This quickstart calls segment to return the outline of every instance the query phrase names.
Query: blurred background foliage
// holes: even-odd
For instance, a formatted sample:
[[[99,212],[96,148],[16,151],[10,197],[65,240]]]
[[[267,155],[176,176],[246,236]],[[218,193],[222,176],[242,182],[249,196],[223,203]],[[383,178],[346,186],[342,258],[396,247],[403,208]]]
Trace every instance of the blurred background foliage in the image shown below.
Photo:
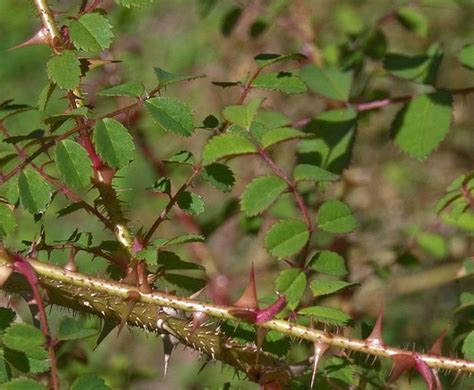
[[[101,114],[119,107],[123,102],[95,96],[99,90],[131,79],[141,81],[150,89],[157,83],[152,67],[158,66],[174,73],[207,74],[206,78],[169,87],[164,94],[178,97],[192,106],[198,122],[210,114],[218,115],[223,106],[236,103],[241,92],[239,88],[220,88],[210,81],[239,81],[256,68],[253,57],[260,53],[283,53],[302,52],[318,64],[348,64],[357,69],[357,81],[352,91],[354,100],[365,101],[426,91],[428,87],[387,76],[381,61],[385,53],[421,54],[437,41],[445,52],[435,85],[451,89],[474,85],[474,74],[459,64],[457,54],[466,44],[474,42],[474,3],[469,0],[432,0],[406,1],[364,0],[342,1],[329,0],[217,1],[155,0],[152,5],[139,9],[127,9],[107,0],[102,2],[114,27],[115,45],[102,57],[122,61],[91,72],[83,83],[89,101]],[[352,281],[361,285],[350,294],[330,298],[331,303],[344,309],[356,318],[369,320],[375,316],[383,300],[386,307],[385,339],[387,343],[415,345],[419,350],[427,347],[444,328],[453,329],[458,320],[451,315],[459,304],[459,294],[474,293],[473,278],[455,279],[473,250],[474,214],[470,214],[455,223],[433,213],[433,206],[451,182],[474,167],[474,94],[455,98],[454,123],[447,137],[427,160],[421,163],[403,154],[389,140],[389,126],[399,107],[395,105],[365,114],[359,122],[351,166],[344,173],[342,181],[325,188],[325,197],[343,197],[356,212],[360,229],[336,244],[322,233],[316,238],[320,246],[332,245],[345,254]],[[93,339],[72,344],[62,352],[70,359],[60,359],[62,372],[72,379],[82,372],[98,372],[113,389],[193,389],[216,388],[229,380],[232,388],[256,388],[219,365],[209,364],[201,372],[197,354],[179,349],[173,356],[167,378],[163,378],[163,363],[159,338],[136,331],[124,331],[117,340],[112,335],[92,353]],[[260,294],[272,293],[278,267],[262,247],[264,226],[269,226],[274,218],[294,214],[291,203],[283,197],[265,218],[243,219],[236,212],[236,201],[250,178],[267,171],[261,162],[248,158],[232,162],[237,181],[231,194],[223,194],[199,183],[194,189],[205,198],[208,211],[197,219],[205,234],[210,254],[231,280],[232,295],[237,297],[242,290],[250,264],[255,262]],[[33,34],[40,24],[30,0],[2,0],[0,4],[0,101],[13,98],[17,103],[36,104],[39,93],[47,83],[45,64],[50,54],[45,46],[8,51]],[[156,179],[154,171],[143,158],[138,158],[122,172],[119,187],[131,189],[120,194],[128,204],[128,214],[137,226],[151,223],[164,204],[164,199],[145,191]],[[290,122],[316,116],[333,104],[320,96],[310,93],[289,96],[276,92],[254,92],[255,96],[267,97],[264,106],[272,106]],[[68,239],[75,229],[91,232],[96,243],[108,237],[96,221],[73,214],[58,220],[55,213],[68,203],[58,198],[43,220],[49,241]],[[144,133],[151,148],[159,156],[169,156],[183,148],[199,153],[206,140],[205,136],[184,140],[163,133],[145,115],[137,121],[136,130]],[[19,215],[18,228],[7,244],[22,249],[22,241],[38,237],[40,223],[34,223],[30,215]],[[41,126],[42,114],[33,111],[8,121],[14,135],[25,134]],[[81,254],[78,265],[85,272],[102,272],[107,263]],[[293,146],[277,149],[275,156],[282,167],[294,164],[296,151]],[[68,13],[79,1],[49,1],[56,11]],[[415,21],[401,20],[396,11],[411,5],[416,12]],[[424,389],[422,381],[414,378],[410,386],[405,378],[396,385],[401,389]],[[169,236],[185,230],[179,223],[167,223],[163,235]],[[49,114],[61,112],[65,104],[56,98],[48,108]],[[178,184],[186,177],[181,168],[173,168],[173,177]],[[449,337],[446,351],[459,351],[456,338]],[[307,354],[302,345],[292,352],[294,359]],[[57,253],[51,261],[65,263],[67,255]],[[469,381],[465,383],[446,388],[469,388]],[[90,326],[98,326],[95,319],[85,318]],[[54,309],[55,322],[64,313]]]

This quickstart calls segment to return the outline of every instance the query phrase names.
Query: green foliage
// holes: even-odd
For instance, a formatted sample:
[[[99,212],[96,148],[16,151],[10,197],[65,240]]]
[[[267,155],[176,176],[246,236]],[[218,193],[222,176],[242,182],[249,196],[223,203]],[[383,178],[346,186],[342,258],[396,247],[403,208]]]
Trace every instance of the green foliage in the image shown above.
[[[70,50],[67,50],[58,55],[54,55],[48,62],[47,67],[49,79],[61,88],[71,90],[75,88],[79,85],[81,73],[79,60],[74,52]]]
[[[202,161],[203,165],[208,165],[220,159],[234,157],[241,155],[257,153],[257,149],[253,143],[247,138],[242,135],[229,133],[216,136],[210,139],[204,148],[202,154]]]
[[[2,339],[3,343],[9,348],[18,351],[25,352],[29,352],[36,349],[37,347],[41,347],[45,342],[45,339],[43,335],[40,330],[33,326],[28,324],[16,324],[9,327],[5,332]]]
[[[276,258],[281,259],[295,254],[301,250],[306,244],[309,238],[309,232],[305,224],[299,220],[282,220],[272,226],[265,236],[265,246],[270,253]]]
[[[306,287],[307,282],[305,273],[295,268],[291,268],[280,272],[280,273],[276,280],[276,289],[286,297],[287,304],[290,309],[294,310],[298,305],[304,294]]]
[[[72,188],[78,190],[83,188],[90,184],[90,179],[93,174],[93,172],[87,152],[82,146],[75,142],[70,140],[63,140],[56,146],[55,155],[56,164],[61,177],[66,184]]]
[[[277,176],[272,175],[257,178],[247,185],[242,195],[241,206],[242,211],[249,216],[254,216],[260,214],[270,207],[287,188],[287,184],[284,180]]]
[[[226,165],[218,163],[214,163],[204,167],[202,174],[203,179],[212,185],[219,190],[223,192],[230,192],[235,184],[235,178],[233,173],[231,169]]]
[[[50,202],[51,201],[52,193],[50,186],[46,183],[43,177],[37,172],[30,169],[25,169],[20,175],[18,181],[19,194],[21,202],[24,208],[32,214],[44,213]]]
[[[71,387],[71,390],[86,390],[90,389],[99,390],[110,390],[110,387],[105,384],[104,380],[93,374],[85,374],[75,380]]]
[[[184,103],[177,99],[165,97],[156,97],[147,101],[146,104],[148,109],[156,123],[164,130],[180,136],[188,137],[192,135],[194,131],[193,116],[189,107]]]
[[[251,85],[255,88],[265,89],[270,90],[274,90],[290,94],[302,93],[306,91],[306,86],[301,79],[297,76],[291,73],[285,72],[272,72],[274,73],[261,74],[255,78]]]
[[[406,6],[398,9],[396,14],[399,21],[404,27],[422,37],[426,37],[428,34],[428,22],[422,12],[414,8]]]
[[[5,204],[0,203],[0,239],[4,239],[9,233],[13,232],[17,225],[15,217],[12,210]]]
[[[470,44],[468,45],[467,45],[460,51],[458,56],[459,60],[465,67],[469,69],[474,70],[474,44]]]
[[[29,379],[16,379],[4,384],[3,387],[4,390],[45,390],[48,388],[43,385],[33,380]]]
[[[258,109],[263,99],[255,99],[245,105],[234,105],[224,108],[222,114],[225,119],[231,123],[247,129],[250,128],[251,123],[254,119]]]
[[[138,97],[142,96],[145,90],[143,84],[137,81],[130,81],[108,88],[99,92],[98,95],[107,97],[114,96],[121,96]]]
[[[310,89],[314,92],[335,100],[346,101],[349,99],[353,75],[351,71],[330,67],[322,68],[312,65],[306,65],[301,72],[301,77],[307,84]]]
[[[306,307],[298,311],[298,314],[305,316],[310,316],[316,321],[331,325],[342,326],[348,325],[352,322],[352,318],[342,311],[341,310],[329,307],[317,306],[309,306],[311,307]]]
[[[314,296],[317,297],[334,293],[346,288],[354,285],[355,284],[342,281],[336,280],[316,279],[311,282],[311,289]]]
[[[356,228],[357,224],[355,217],[353,215],[351,208],[343,202],[336,200],[330,200],[322,204],[317,213],[317,219],[318,227],[327,232],[334,233],[348,233],[352,231]]]
[[[98,13],[90,13],[82,15],[78,20],[73,21],[70,26],[70,36],[75,46],[79,49],[90,52],[97,52],[109,48],[113,38],[112,28],[107,18]]]
[[[327,250],[323,250],[313,256],[310,262],[311,268],[318,272],[330,275],[339,276],[345,276],[348,272],[345,263],[344,258],[338,254],[332,251]]]
[[[473,360],[474,358],[474,331],[471,331],[468,335],[464,340],[462,348],[462,352],[463,352],[465,358],[468,359]]]
[[[97,333],[97,329],[90,329],[83,327],[81,323],[69,317],[64,317],[61,321],[59,325],[58,336],[58,340],[76,340],[89,337]]]
[[[439,91],[432,94],[419,96],[407,103],[397,115],[392,125],[391,133],[397,146],[403,151],[420,160],[425,159],[438,145],[444,138],[449,130],[452,118],[452,96],[447,92],[443,91]]]
[[[177,204],[182,210],[191,215],[198,215],[204,212],[205,208],[204,201],[203,203],[202,197],[195,193],[188,191],[183,191],[177,195]]]
[[[294,173],[294,177],[296,181],[307,181],[324,182],[329,181],[329,182],[338,180],[339,176],[332,173],[324,169],[314,165],[306,164],[300,164],[295,167]]]
[[[266,149],[270,147],[279,143],[294,139],[306,137],[306,134],[298,130],[288,127],[279,127],[277,128],[267,130],[261,135],[260,140],[261,145]]]

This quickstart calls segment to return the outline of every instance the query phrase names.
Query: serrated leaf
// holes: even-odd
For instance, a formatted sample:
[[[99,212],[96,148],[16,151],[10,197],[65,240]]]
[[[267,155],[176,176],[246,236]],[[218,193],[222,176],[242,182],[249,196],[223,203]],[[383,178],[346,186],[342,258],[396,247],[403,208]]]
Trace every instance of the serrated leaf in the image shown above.
[[[48,61],[47,66],[48,75],[49,79],[59,86],[61,88],[71,90],[75,88],[79,85],[81,74],[80,63],[74,52],[69,50],[64,50],[61,54],[55,55]]]
[[[159,247],[164,247],[174,245],[178,245],[186,243],[199,242],[204,242],[205,239],[204,236],[197,234],[183,234],[170,239],[166,240],[158,245],[156,246]]]
[[[49,82],[46,86],[41,92],[38,98],[38,103],[37,103],[39,111],[44,112],[51,96],[55,89],[57,85],[53,82]]]
[[[190,292],[195,292],[202,289],[207,283],[204,279],[196,278],[185,275],[177,274],[166,273],[163,277],[165,281],[173,286],[183,289]]]
[[[133,7],[142,7],[142,6],[151,4],[154,0],[115,0],[118,4],[128,8]]]
[[[190,152],[185,150],[176,153],[169,158],[165,160],[163,160],[163,162],[168,163],[173,163],[189,165],[193,165],[195,161],[193,154]]]
[[[297,76],[289,72],[273,72],[271,73],[261,74],[256,77],[253,81],[251,85],[253,88],[257,88],[270,90],[274,90],[290,94],[302,93],[306,91],[306,86],[304,82]]]
[[[270,129],[264,132],[261,137],[260,141],[262,145],[265,149],[276,144],[286,141],[298,138],[303,138],[308,135],[299,130],[288,127],[277,127],[279,128]]]
[[[321,114],[307,125],[304,130],[314,136],[314,139],[305,139],[300,141],[298,147],[298,151],[301,156],[301,162],[318,166],[334,173],[339,174],[351,163],[352,147],[354,142],[357,123],[357,113],[353,110],[348,110],[332,110]]]
[[[50,187],[39,173],[30,169],[25,169],[20,175],[18,181],[19,194],[22,205],[32,214],[36,214],[43,213],[50,203],[52,194]]]
[[[99,13],[93,12],[91,13],[87,13],[83,15],[77,20],[75,20],[70,24],[69,31],[71,39],[76,47],[85,51],[92,52],[98,52],[108,48],[110,45],[114,36],[112,32],[112,27],[106,17]]]
[[[99,96],[125,96],[134,97],[138,98],[143,95],[145,89],[142,83],[138,82],[139,81],[132,80],[103,90],[98,93]]]
[[[92,177],[93,173],[90,160],[87,151],[79,144],[71,140],[64,140],[57,144],[55,151],[55,160],[57,167],[62,179],[67,185],[76,190],[82,189],[90,184],[90,178]]]
[[[342,201],[335,200],[331,200],[322,204],[317,213],[317,219],[318,227],[325,231],[332,233],[348,233],[352,231],[356,228],[357,223],[350,207]]]
[[[190,81],[201,78],[206,77],[206,75],[185,75],[175,74],[158,67],[155,67],[154,70],[156,76],[159,82],[159,85],[162,87],[183,81]]]
[[[336,181],[339,179],[339,175],[334,174],[324,169],[314,165],[306,164],[300,164],[295,167],[294,174],[294,179],[297,181],[313,181],[317,182]]]
[[[329,280],[317,279],[312,281],[310,286],[313,293],[314,297],[317,297],[334,293],[348,287],[356,285],[353,283],[349,283],[344,281],[334,280]]]
[[[190,262],[183,261],[176,253],[165,251],[159,251],[157,262],[159,267],[159,271],[178,270],[203,270],[203,267],[201,265]]]
[[[274,257],[281,259],[298,253],[306,244],[310,235],[306,225],[301,220],[283,220],[273,225],[267,233],[265,237],[265,247]]]
[[[201,176],[207,182],[219,190],[223,192],[227,192],[231,191],[235,183],[235,178],[233,173],[231,169],[226,165],[218,163],[213,163],[203,168]]]
[[[75,380],[71,386],[70,390],[110,390],[111,388],[105,384],[104,380],[94,374],[84,374]]]
[[[246,186],[241,198],[241,210],[248,216],[254,216],[260,214],[270,207],[283,192],[287,189],[288,185],[284,180],[277,176],[271,175],[272,176],[267,176],[256,178]]]
[[[259,98],[251,101],[245,105],[234,105],[228,106],[223,109],[222,114],[225,119],[231,123],[241,127],[245,129],[249,129],[251,124],[254,119],[258,109],[263,99]]]
[[[8,137],[3,139],[3,143],[4,142],[8,144],[16,144],[20,142],[32,140],[38,140],[42,138],[43,138],[45,132],[41,129],[36,129],[25,135],[21,135]]]
[[[121,123],[114,119],[110,118],[105,118],[97,122],[94,133],[94,142],[99,155],[113,168],[118,169],[128,164],[132,160],[133,160],[135,148],[132,138],[128,131]]]
[[[435,44],[429,50],[427,55],[409,56],[402,54],[386,54],[384,61],[384,68],[389,72],[398,77],[424,84],[435,84],[437,77],[438,69],[443,57],[443,53],[439,45]]]
[[[148,247],[139,251],[136,255],[138,259],[143,260],[145,261],[147,265],[156,265],[157,257],[157,249],[152,247]]]
[[[88,112],[88,108],[84,106],[85,107],[80,107],[71,111],[70,112],[56,115],[52,115],[47,117],[43,120],[44,123],[51,125],[51,132],[54,132],[56,130],[68,120],[71,119],[75,119],[81,117],[87,118]]]
[[[62,319],[59,325],[58,336],[58,340],[74,340],[86,338],[91,336],[97,334],[98,330],[96,329],[84,328],[82,323],[75,320],[75,319],[68,317]]]
[[[352,322],[352,318],[342,311],[334,308],[319,306],[310,306],[302,309],[298,311],[298,315],[312,316],[316,321],[338,326],[343,326],[348,325]]]
[[[12,381],[2,384],[2,389],[5,390],[47,390],[47,387],[31,379],[21,378],[19,379],[13,379]]]
[[[164,177],[157,179],[152,186],[146,189],[151,190],[155,192],[164,193],[170,195],[171,191],[171,182],[169,178],[167,177]]]
[[[9,348],[13,350],[22,352],[27,353],[35,349],[44,345],[45,339],[41,331],[35,327],[31,325],[27,324],[14,324],[5,330],[3,337],[3,343]]]
[[[254,57],[258,67],[263,68],[276,63],[286,61],[302,61],[308,58],[301,53],[295,53],[283,55],[270,53],[262,53]]]
[[[464,47],[459,53],[458,58],[461,63],[467,68],[473,70],[474,70],[474,44],[469,44]]]
[[[48,353],[44,348],[39,346],[32,347],[27,353],[7,348],[4,349],[4,357],[7,362],[14,368],[24,373],[29,373],[33,374],[38,373],[42,373],[48,371],[50,368]]]
[[[335,100],[346,101],[350,98],[349,97],[352,81],[353,73],[349,70],[345,70],[333,67],[320,68],[313,65],[307,65],[301,71],[300,76],[312,91]]]
[[[298,306],[300,301],[304,294],[306,287],[307,282],[305,273],[300,270],[301,269],[292,268],[280,272],[276,280],[276,289],[286,297],[287,304],[290,309],[294,310]]]
[[[345,263],[344,258],[337,253],[332,251],[324,250],[314,255],[310,262],[311,268],[318,272],[330,275],[339,276],[345,276],[348,272]]]
[[[182,191],[184,192],[179,193],[177,197],[177,204],[182,210],[191,215],[198,215],[204,212],[205,208],[204,202],[201,197],[195,193],[187,191]]]
[[[187,137],[191,136],[193,134],[194,130],[193,116],[190,108],[184,103],[178,99],[166,97],[155,97],[147,101],[146,105],[155,122],[163,129],[177,135]]]
[[[397,12],[397,17],[400,23],[406,28],[414,32],[418,35],[422,37],[426,37],[428,33],[428,23],[424,15],[418,10],[414,8],[410,7],[401,7]]]
[[[395,141],[395,144],[403,151],[420,160],[425,159],[439,144],[444,138],[449,130],[452,118],[452,96],[448,92],[442,91],[438,91],[432,94],[419,96],[407,103],[396,116],[391,128],[391,134]]]
[[[257,152],[256,146],[247,138],[241,135],[233,133],[228,133],[224,134],[218,135],[210,139],[204,148],[202,154],[202,165],[208,165],[220,159],[233,157],[248,154],[253,154]]]
[[[15,217],[12,210],[6,204],[0,203],[0,240],[3,240],[7,234],[11,233],[15,229],[17,225]]]
[[[468,335],[464,340],[462,348],[462,351],[465,359],[474,360],[474,331],[471,331]]]

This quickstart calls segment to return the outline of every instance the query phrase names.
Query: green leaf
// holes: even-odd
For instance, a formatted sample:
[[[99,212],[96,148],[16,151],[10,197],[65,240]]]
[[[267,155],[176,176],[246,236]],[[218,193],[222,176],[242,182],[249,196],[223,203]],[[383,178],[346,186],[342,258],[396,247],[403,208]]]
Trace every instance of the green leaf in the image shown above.
[[[96,329],[84,328],[83,324],[70,317],[67,317],[62,319],[59,325],[58,336],[58,340],[74,340],[86,338],[91,336],[97,334],[98,331]]]
[[[451,204],[458,199],[462,197],[461,193],[457,191],[453,191],[448,193],[447,193],[440,198],[436,203],[434,207],[434,210],[436,214],[440,213]]]
[[[171,191],[171,182],[169,178],[167,177],[164,177],[157,179],[152,186],[146,189],[151,190],[155,192],[164,193],[170,195]]]
[[[42,139],[44,135],[45,131],[41,129],[37,129],[32,131],[26,135],[21,135],[8,137],[3,139],[3,143],[4,142],[8,144],[16,144],[25,141],[33,140],[31,141]]]
[[[347,101],[349,98],[353,75],[352,71],[348,70],[343,70],[338,68],[332,67],[319,68],[314,65],[307,65],[301,71],[300,76],[312,91],[332,99],[342,101]]]
[[[204,242],[205,239],[204,236],[197,234],[183,234],[170,239],[168,239],[156,246],[160,248],[173,245],[177,245],[186,243],[199,242]]]
[[[208,283],[204,279],[196,278],[185,275],[177,274],[166,273],[163,277],[165,281],[175,287],[181,288],[187,291],[191,292],[195,292],[200,290]]]
[[[149,247],[139,251],[136,256],[137,256],[137,258],[141,260],[145,260],[146,264],[149,265],[156,265],[157,257],[157,252],[156,248]]]
[[[256,146],[247,138],[241,135],[233,133],[228,133],[224,134],[221,134],[211,138],[205,146],[202,153],[202,165],[208,165],[220,159],[238,156],[248,154],[253,154],[257,152]]]
[[[39,346],[33,347],[26,353],[7,348],[4,349],[4,357],[8,364],[14,368],[24,373],[29,373],[33,374],[38,373],[43,373],[49,370],[50,368],[48,353],[43,347]]]
[[[317,166],[337,174],[341,174],[344,169],[348,167],[351,161],[352,151],[352,147],[354,142],[357,123],[357,113],[353,110],[332,110],[323,113],[313,120],[306,126],[305,130],[314,136],[314,139],[304,139],[299,142],[298,151],[301,156],[301,162]]]
[[[124,6],[128,8],[133,7],[142,7],[142,6],[151,4],[154,0],[116,0],[117,4]]]
[[[459,61],[467,68],[473,70],[474,70],[474,44],[469,44],[464,47],[460,52],[458,56]]]
[[[37,172],[30,169],[25,169],[20,175],[18,180],[19,194],[22,205],[32,214],[44,213],[50,202],[52,194],[50,186],[46,183],[41,175]]]
[[[348,325],[352,323],[352,318],[342,311],[334,308],[318,306],[310,306],[302,309],[298,311],[298,314],[312,317],[316,319],[316,321],[328,324],[339,326],[343,326]]]
[[[30,379],[21,378],[19,379],[13,379],[12,381],[2,384],[2,389],[5,390],[47,390],[47,387],[35,381]]]
[[[261,137],[260,142],[265,149],[276,144],[293,139],[306,137],[308,135],[298,130],[288,127],[277,127],[279,128],[270,129],[264,132]]]
[[[227,192],[231,191],[235,183],[235,178],[233,173],[231,169],[227,166],[223,164],[218,163],[215,163],[205,166],[201,175],[203,179],[219,190],[223,192]]]
[[[38,103],[37,103],[39,111],[44,112],[51,96],[54,91],[57,85],[53,82],[49,82],[46,86],[41,92],[38,98]]]
[[[242,195],[241,202],[241,210],[248,216],[254,216],[263,212],[270,207],[283,192],[287,189],[288,185],[284,180],[277,176],[271,175],[273,176],[267,176],[255,178],[254,180],[247,185]]]
[[[245,105],[234,105],[228,106],[223,109],[222,114],[225,119],[231,123],[241,127],[245,129],[249,129],[251,124],[254,119],[258,109],[263,99],[259,98],[251,101]]]
[[[195,193],[187,191],[182,191],[184,192],[179,193],[177,197],[177,203],[180,208],[187,213],[191,215],[198,215],[204,212],[205,208],[204,202],[201,197]]]
[[[265,247],[274,257],[281,259],[298,253],[306,244],[310,235],[306,225],[301,220],[282,220],[272,226],[265,236]]]
[[[401,7],[397,12],[397,17],[399,21],[404,27],[420,36],[425,37],[428,35],[428,23],[424,15],[418,10],[414,8],[410,7]]]
[[[304,294],[306,287],[307,282],[305,273],[300,270],[295,268],[291,268],[280,272],[280,273],[276,280],[276,289],[286,297],[288,307],[293,310],[298,306],[300,301]]]
[[[278,54],[266,53],[262,53],[254,57],[258,67],[263,68],[279,62],[286,61],[302,61],[308,58],[301,53],[295,53],[283,55]]]
[[[156,97],[151,99],[150,99],[145,103],[150,113],[157,124],[163,129],[177,135],[187,137],[191,136],[194,131],[193,116],[190,108],[184,103],[178,99],[166,97]]]
[[[139,81],[132,80],[109,88],[101,91],[97,94],[100,96],[125,96],[134,97],[138,98],[143,95],[145,89],[142,83],[138,82]]]
[[[345,263],[344,258],[335,252],[327,250],[324,250],[313,256],[314,257],[310,260],[311,268],[318,272],[331,275],[338,276],[345,276],[348,272]]]
[[[158,258],[157,262],[160,267],[158,271],[179,270],[203,270],[203,267],[201,265],[190,262],[183,261],[176,253],[164,251],[158,251]]]
[[[13,350],[22,352],[26,353],[30,352],[39,347],[43,346],[45,342],[45,338],[40,330],[33,326],[28,324],[14,324],[4,331],[3,339],[3,343],[9,348]]]
[[[12,324],[16,317],[16,313],[11,309],[3,307],[0,307],[0,332],[2,332],[5,330]]]
[[[70,389],[71,390],[110,390],[111,388],[105,384],[104,380],[94,374],[84,374],[75,380]]]
[[[163,162],[168,163],[174,163],[188,165],[194,165],[195,160],[193,154],[190,152],[185,150],[176,153],[169,158],[165,160],[163,160]]]
[[[253,88],[257,88],[270,90],[274,90],[290,94],[302,93],[306,91],[306,86],[304,82],[297,76],[291,73],[287,72],[271,72],[273,73],[262,74],[258,75],[254,80],[251,85]]]
[[[356,285],[353,283],[349,283],[344,281],[334,280],[325,280],[317,279],[312,281],[310,286],[313,293],[314,297],[320,297],[318,296],[328,295],[348,287]]]
[[[98,52],[108,48],[110,45],[114,36],[112,32],[112,27],[106,17],[99,13],[93,12],[91,13],[87,13],[81,16],[78,20],[74,20],[70,25],[69,32],[75,47],[90,52]]]
[[[434,44],[428,51],[427,55],[408,56],[401,54],[386,54],[384,61],[384,68],[389,72],[398,77],[414,81],[419,83],[432,85],[436,82],[438,69],[443,57],[443,53],[441,48],[438,44]]]
[[[0,240],[3,240],[9,233],[13,232],[17,225],[15,217],[13,211],[5,203],[0,203]]]
[[[171,73],[159,67],[155,67],[154,70],[160,86],[162,87],[183,81],[190,81],[201,78],[206,77],[206,75],[183,75]]]
[[[334,174],[324,169],[314,165],[306,164],[300,164],[295,167],[294,174],[294,179],[297,181],[312,181],[319,182],[336,181],[339,179],[339,175]]]
[[[0,384],[3,384],[10,381],[12,375],[10,366],[8,364],[3,358],[4,357],[0,357]]]
[[[342,201],[335,200],[331,200],[322,204],[317,213],[318,227],[326,232],[335,233],[348,233],[352,231],[356,228],[357,223],[350,207]]]
[[[90,184],[90,178],[92,177],[93,173],[90,160],[86,150],[79,144],[71,140],[64,140],[57,144],[55,152],[55,161],[61,177],[66,184],[76,190],[82,189]]]
[[[79,85],[81,74],[80,63],[74,52],[69,50],[64,50],[61,54],[52,56],[47,64],[47,70],[49,79],[59,86],[61,88],[71,90],[75,88]]]
[[[100,156],[113,168],[118,169],[128,164],[133,159],[135,148],[132,138],[127,129],[118,121],[110,118],[106,118],[97,122],[94,133],[94,142]]]
[[[474,360],[474,331],[471,331],[468,335],[464,340],[462,348],[462,351],[465,359],[472,360]]]
[[[449,130],[452,118],[452,97],[448,92],[442,91],[438,91],[432,94],[419,96],[407,103],[397,115],[392,123],[391,134],[395,141],[395,144],[403,151],[420,160],[425,159],[438,145],[444,138]]]
[[[439,234],[423,232],[416,235],[416,240],[418,244],[422,249],[436,258],[441,259],[445,258],[449,252],[448,245],[444,237]]]

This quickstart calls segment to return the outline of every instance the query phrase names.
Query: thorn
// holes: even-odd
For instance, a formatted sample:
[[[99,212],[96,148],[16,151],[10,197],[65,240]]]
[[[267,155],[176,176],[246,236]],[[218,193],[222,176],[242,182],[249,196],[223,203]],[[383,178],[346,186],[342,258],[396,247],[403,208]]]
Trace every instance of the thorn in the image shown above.
[[[163,341],[164,355],[164,376],[166,377],[169,364],[169,361],[174,348],[177,343],[177,341],[173,340],[175,338],[169,334],[163,334],[162,337]]]
[[[50,45],[50,42],[47,31],[44,27],[42,27],[29,39],[18,45],[10,49],[11,50],[22,48],[35,45]]]
[[[442,355],[442,347],[445,337],[447,333],[447,330],[444,330],[436,340],[433,344],[428,353],[430,354],[437,355]]]
[[[329,345],[324,343],[319,342],[315,342],[314,345],[313,361],[312,374],[311,380],[310,389],[314,389],[313,388],[315,381],[316,374],[319,363],[322,357],[329,347]]]
[[[366,340],[370,345],[377,346],[384,346],[383,337],[382,339],[383,333],[383,329],[382,331],[383,326],[384,308],[383,304],[382,304],[380,309],[379,314],[373,329],[371,333],[366,339]]]
[[[414,358],[410,355],[401,354],[397,354],[392,356],[393,361],[393,365],[391,371],[388,381],[389,385],[393,383],[405,372],[414,367],[416,363]]]
[[[108,335],[117,325],[117,322],[106,318],[105,317],[104,322],[101,331],[96,341],[96,345],[94,346],[93,350],[94,352],[99,345]]]
[[[201,311],[195,311],[197,312],[193,312],[192,324],[192,328],[190,334],[192,335],[198,327],[199,327],[205,322],[208,317],[209,316],[205,313]]]
[[[241,297],[234,304],[234,306],[249,309],[257,310],[259,309],[257,297],[255,277],[255,273],[253,263],[252,264],[249,277],[249,281],[247,286]]]
[[[284,295],[279,295],[278,299],[272,304],[266,308],[261,310],[257,310],[255,323],[260,324],[272,320],[286,305],[286,299]]]
[[[433,385],[434,387],[434,380],[433,382],[434,377],[433,373],[429,366],[426,363],[426,362],[416,356],[415,357],[415,368],[422,376],[426,383],[428,387],[428,390],[434,390]]]

